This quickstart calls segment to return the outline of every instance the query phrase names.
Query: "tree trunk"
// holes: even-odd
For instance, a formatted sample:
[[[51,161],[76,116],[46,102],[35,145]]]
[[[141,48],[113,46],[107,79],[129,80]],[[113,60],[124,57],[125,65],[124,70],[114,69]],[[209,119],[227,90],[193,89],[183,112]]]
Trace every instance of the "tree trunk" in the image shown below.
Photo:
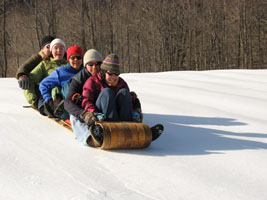
[[[85,36],[85,20],[84,20],[86,9],[87,11],[87,7],[86,0],[82,0],[81,16],[81,37],[82,49],[85,50],[87,49],[86,45]]]
[[[37,7],[38,3],[37,4],[38,0],[35,0],[35,5],[34,9],[35,13],[34,11],[35,17],[35,21],[34,19],[35,23],[35,30],[36,36],[38,43],[39,48],[41,46],[40,42],[40,38],[38,28],[38,19],[37,12],[38,14],[37,9],[38,5]]]
[[[7,68],[8,70],[7,61],[7,41],[6,24],[6,13],[5,0],[3,0],[2,13],[2,32],[3,48],[3,63],[2,72],[1,76],[4,77],[8,76],[7,75]]]

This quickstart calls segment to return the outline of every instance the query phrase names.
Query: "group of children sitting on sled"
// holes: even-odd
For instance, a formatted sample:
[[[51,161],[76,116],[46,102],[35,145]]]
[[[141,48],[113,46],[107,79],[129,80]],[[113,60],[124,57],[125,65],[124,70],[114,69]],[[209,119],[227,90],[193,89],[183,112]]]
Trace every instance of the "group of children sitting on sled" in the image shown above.
[[[101,54],[96,49],[90,49],[84,54],[83,49],[77,45],[66,48],[65,41],[51,36],[47,36],[42,39],[40,52],[31,56],[28,60],[19,67],[16,76],[18,80],[19,86],[23,91],[27,101],[43,115],[50,117],[63,119],[70,122],[72,128],[76,139],[86,145],[90,144],[88,139],[90,134],[100,146],[103,142],[103,127],[97,126],[97,122],[131,122],[142,123],[143,116],[140,102],[135,92],[130,92],[128,85],[120,76],[120,61],[119,56],[113,53],[108,55],[103,59]],[[152,137],[152,141],[156,139],[162,134],[163,127],[160,123],[150,128]]]

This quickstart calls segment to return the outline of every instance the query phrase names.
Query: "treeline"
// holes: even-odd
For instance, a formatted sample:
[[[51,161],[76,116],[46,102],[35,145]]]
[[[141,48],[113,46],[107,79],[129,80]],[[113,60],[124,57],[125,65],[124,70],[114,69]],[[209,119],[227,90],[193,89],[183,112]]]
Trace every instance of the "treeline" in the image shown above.
[[[1,36],[0,41],[0,69],[1,77],[14,76],[17,69],[31,54],[37,52],[42,37],[49,34],[63,39],[68,46],[76,44],[80,45],[85,51],[91,48],[95,48],[105,56],[110,53],[115,52],[121,57],[122,72],[148,72],[182,70],[238,69],[258,69],[267,68],[267,0],[153,0],[19,0],[1,0],[0,6],[1,26],[0,32]]]

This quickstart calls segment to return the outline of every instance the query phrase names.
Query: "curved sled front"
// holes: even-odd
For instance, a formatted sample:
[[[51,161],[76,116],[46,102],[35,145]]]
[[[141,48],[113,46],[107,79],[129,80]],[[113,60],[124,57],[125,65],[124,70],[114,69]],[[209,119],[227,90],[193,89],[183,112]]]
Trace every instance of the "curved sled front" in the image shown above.
[[[130,122],[99,122],[96,124],[101,126],[103,130],[103,142],[101,145],[96,142],[93,137],[91,138],[94,146],[99,147],[106,150],[109,149],[127,149],[144,148],[148,147],[151,143],[152,139],[152,135],[150,127],[146,124],[142,123]]]

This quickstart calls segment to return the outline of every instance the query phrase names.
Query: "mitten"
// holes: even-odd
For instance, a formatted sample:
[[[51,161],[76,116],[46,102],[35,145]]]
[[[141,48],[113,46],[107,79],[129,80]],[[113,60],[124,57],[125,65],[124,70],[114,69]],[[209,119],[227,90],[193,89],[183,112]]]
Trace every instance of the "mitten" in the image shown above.
[[[19,86],[21,89],[26,89],[24,90],[29,89],[30,83],[29,79],[27,75],[24,75],[20,76],[18,80]]]
[[[85,123],[90,126],[95,124],[95,121],[98,121],[97,116],[98,113],[94,112],[90,112],[86,110],[84,111],[80,114],[80,118],[83,120],[84,120]]]

